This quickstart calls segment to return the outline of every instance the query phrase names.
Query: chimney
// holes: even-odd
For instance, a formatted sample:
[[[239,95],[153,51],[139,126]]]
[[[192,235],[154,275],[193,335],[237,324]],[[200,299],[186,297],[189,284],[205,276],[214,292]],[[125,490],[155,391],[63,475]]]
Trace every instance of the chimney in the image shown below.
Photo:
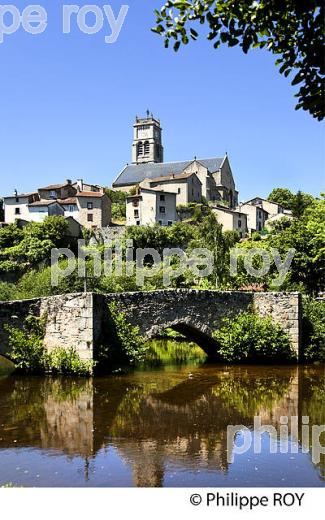
[[[14,191],[14,194],[16,198],[18,194],[18,193],[16,188]]]
[[[66,179],[66,184],[70,184],[69,185],[72,183],[70,179]]]
[[[83,191],[83,179],[77,179],[77,191]]]

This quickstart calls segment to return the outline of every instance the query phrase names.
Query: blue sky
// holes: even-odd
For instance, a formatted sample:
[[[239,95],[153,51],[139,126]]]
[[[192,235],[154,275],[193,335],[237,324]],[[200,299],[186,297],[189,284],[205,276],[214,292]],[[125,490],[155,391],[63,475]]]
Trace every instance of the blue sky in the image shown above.
[[[48,13],[48,27],[42,35],[29,35],[21,29],[14,34],[5,36],[0,48],[1,79],[0,88],[0,195],[10,194],[16,187],[21,193],[49,183],[56,183],[68,178],[80,178],[109,186],[124,165],[131,160],[132,126],[135,115],[144,115],[147,108],[162,120],[165,161],[191,159],[195,156],[205,158],[228,153],[241,200],[257,195],[267,195],[273,187],[282,186],[317,194],[324,189],[324,126],[305,112],[295,110],[294,86],[277,72],[273,57],[266,51],[254,51],[245,56],[240,49],[221,48],[217,51],[203,38],[176,53],[164,48],[162,39],[149,31],[154,24],[153,9],[162,5],[162,0],[133,0],[116,44],[105,44],[104,37],[110,33],[107,20],[102,31],[95,35],[86,35],[79,31],[73,17],[71,35],[62,35],[62,5],[69,2],[39,0]],[[117,14],[122,2],[97,2],[98,7],[110,3]],[[14,0],[14,4],[21,10],[29,4],[25,1]],[[80,7],[91,2],[74,0]]]

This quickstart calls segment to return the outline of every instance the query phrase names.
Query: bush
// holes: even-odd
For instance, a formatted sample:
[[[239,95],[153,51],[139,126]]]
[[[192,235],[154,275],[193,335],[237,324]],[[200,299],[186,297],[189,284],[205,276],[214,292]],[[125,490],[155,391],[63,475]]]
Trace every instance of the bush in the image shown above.
[[[227,318],[223,320],[222,326],[212,334],[218,345],[218,354],[226,361],[232,361],[236,362],[251,361],[253,362],[260,361],[264,362],[277,360],[288,361],[293,359],[293,353],[288,335],[283,330],[280,325],[272,322],[271,318],[262,318],[252,313],[244,312],[233,318]]]
[[[80,359],[80,357],[73,347],[68,348],[58,347],[44,355],[44,363],[45,371],[52,374],[67,375],[89,376],[93,374],[94,362],[90,360],[88,361]]]
[[[21,329],[10,326],[5,327],[9,333],[9,345],[12,351],[11,357],[15,365],[17,371],[27,374],[41,374],[48,373],[64,375],[71,375],[88,376],[92,374],[94,365],[93,361],[87,361],[81,360],[74,348],[68,348],[58,347],[49,352],[45,351],[43,342],[45,333],[45,329],[47,316],[37,317],[30,315],[26,319]]]
[[[4,301],[13,300],[16,298],[16,288],[15,284],[6,282],[1,282],[0,280],[0,301]]]
[[[124,313],[119,312],[117,306],[116,302],[111,302],[108,307],[109,315],[109,341],[100,348],[97,356],[101,366],[105,368],[109,364],[110,368],[118,366],[133,366],[137,363],[143,361],[147,348],[144,344],[144,340],[139,333],[139,327],[131,326],[127,321]]]
[[[42,373],[44,370],[44,353],[43,340],[45,332],[46,316],[40,318],[30,315],[26,319],[23,328],[21,329],[10,326],[5,327],[9,334],[8,341],[12,351],[11,357],[13,362],[14,362],[17,370],[26,373]]]
[[[315,299],[305,297],[303,300],[303,319],[302,324],[303,332],[303,336],[304,358],[308,361],[325,361],[325,302],[314,300]]]

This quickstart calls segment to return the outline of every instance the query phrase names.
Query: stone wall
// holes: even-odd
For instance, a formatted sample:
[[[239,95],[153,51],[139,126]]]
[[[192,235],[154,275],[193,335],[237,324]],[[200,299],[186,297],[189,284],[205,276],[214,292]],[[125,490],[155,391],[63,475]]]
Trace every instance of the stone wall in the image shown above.
[[[208,353],[213,352],[212,331],[220,325],[222,319],[227,316],[236,316],[241,311],[254,307],[260,316],[269,316],[287,331],[298,358],[300,351],[300,332],[301,312],[300,297],[298,293],[261,293],[226,291],[203,291],[178,289],[149,292],[140,292],[103,295],[90,293],[69,294],[23,301],[0,303],[0,354],[10,357],[7,334],[4,325],[8,323],[17,327],[22,326],[27,315],[31,313],[37,316],[47,314],[47,322],[45,340],[45,346],[49,349],[59,346],[75,348],[83,359],[92,359],[103,334],[106,340],[109,333],[108,304],[113,301],[117,302],[118,309],[125,314],[129,323],[134,326],[139,326],[141,334],[150,339],[167,327],[171,327],[183,333],[201,345]]]
[[[37,316],[47,314],[47,321],[45,339],[45,346],[49,349],[59,346],[64,347],[75,347],[82,359],[93,359],[94,338],[97,336],[94,330],[93,295],[90,293],[70,294],[28,300],[0,303],[0,354],[4,355],[10,358],[10,353],[8,343],[8,335],[5,329],[5,323],[19,328],[23,326],[25,318],[30,314]]]

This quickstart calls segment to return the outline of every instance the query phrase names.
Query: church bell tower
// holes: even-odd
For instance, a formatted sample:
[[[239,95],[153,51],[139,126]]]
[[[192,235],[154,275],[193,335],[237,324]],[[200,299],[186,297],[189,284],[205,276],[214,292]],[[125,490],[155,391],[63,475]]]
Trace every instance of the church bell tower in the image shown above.
[[[136,118],[134,126],[134,136],[132,148],[132,163],[136,164],[151,163],[159,163],[163,162],[162,130],[159,120],[154,118],[147,110],[147,118]]]

